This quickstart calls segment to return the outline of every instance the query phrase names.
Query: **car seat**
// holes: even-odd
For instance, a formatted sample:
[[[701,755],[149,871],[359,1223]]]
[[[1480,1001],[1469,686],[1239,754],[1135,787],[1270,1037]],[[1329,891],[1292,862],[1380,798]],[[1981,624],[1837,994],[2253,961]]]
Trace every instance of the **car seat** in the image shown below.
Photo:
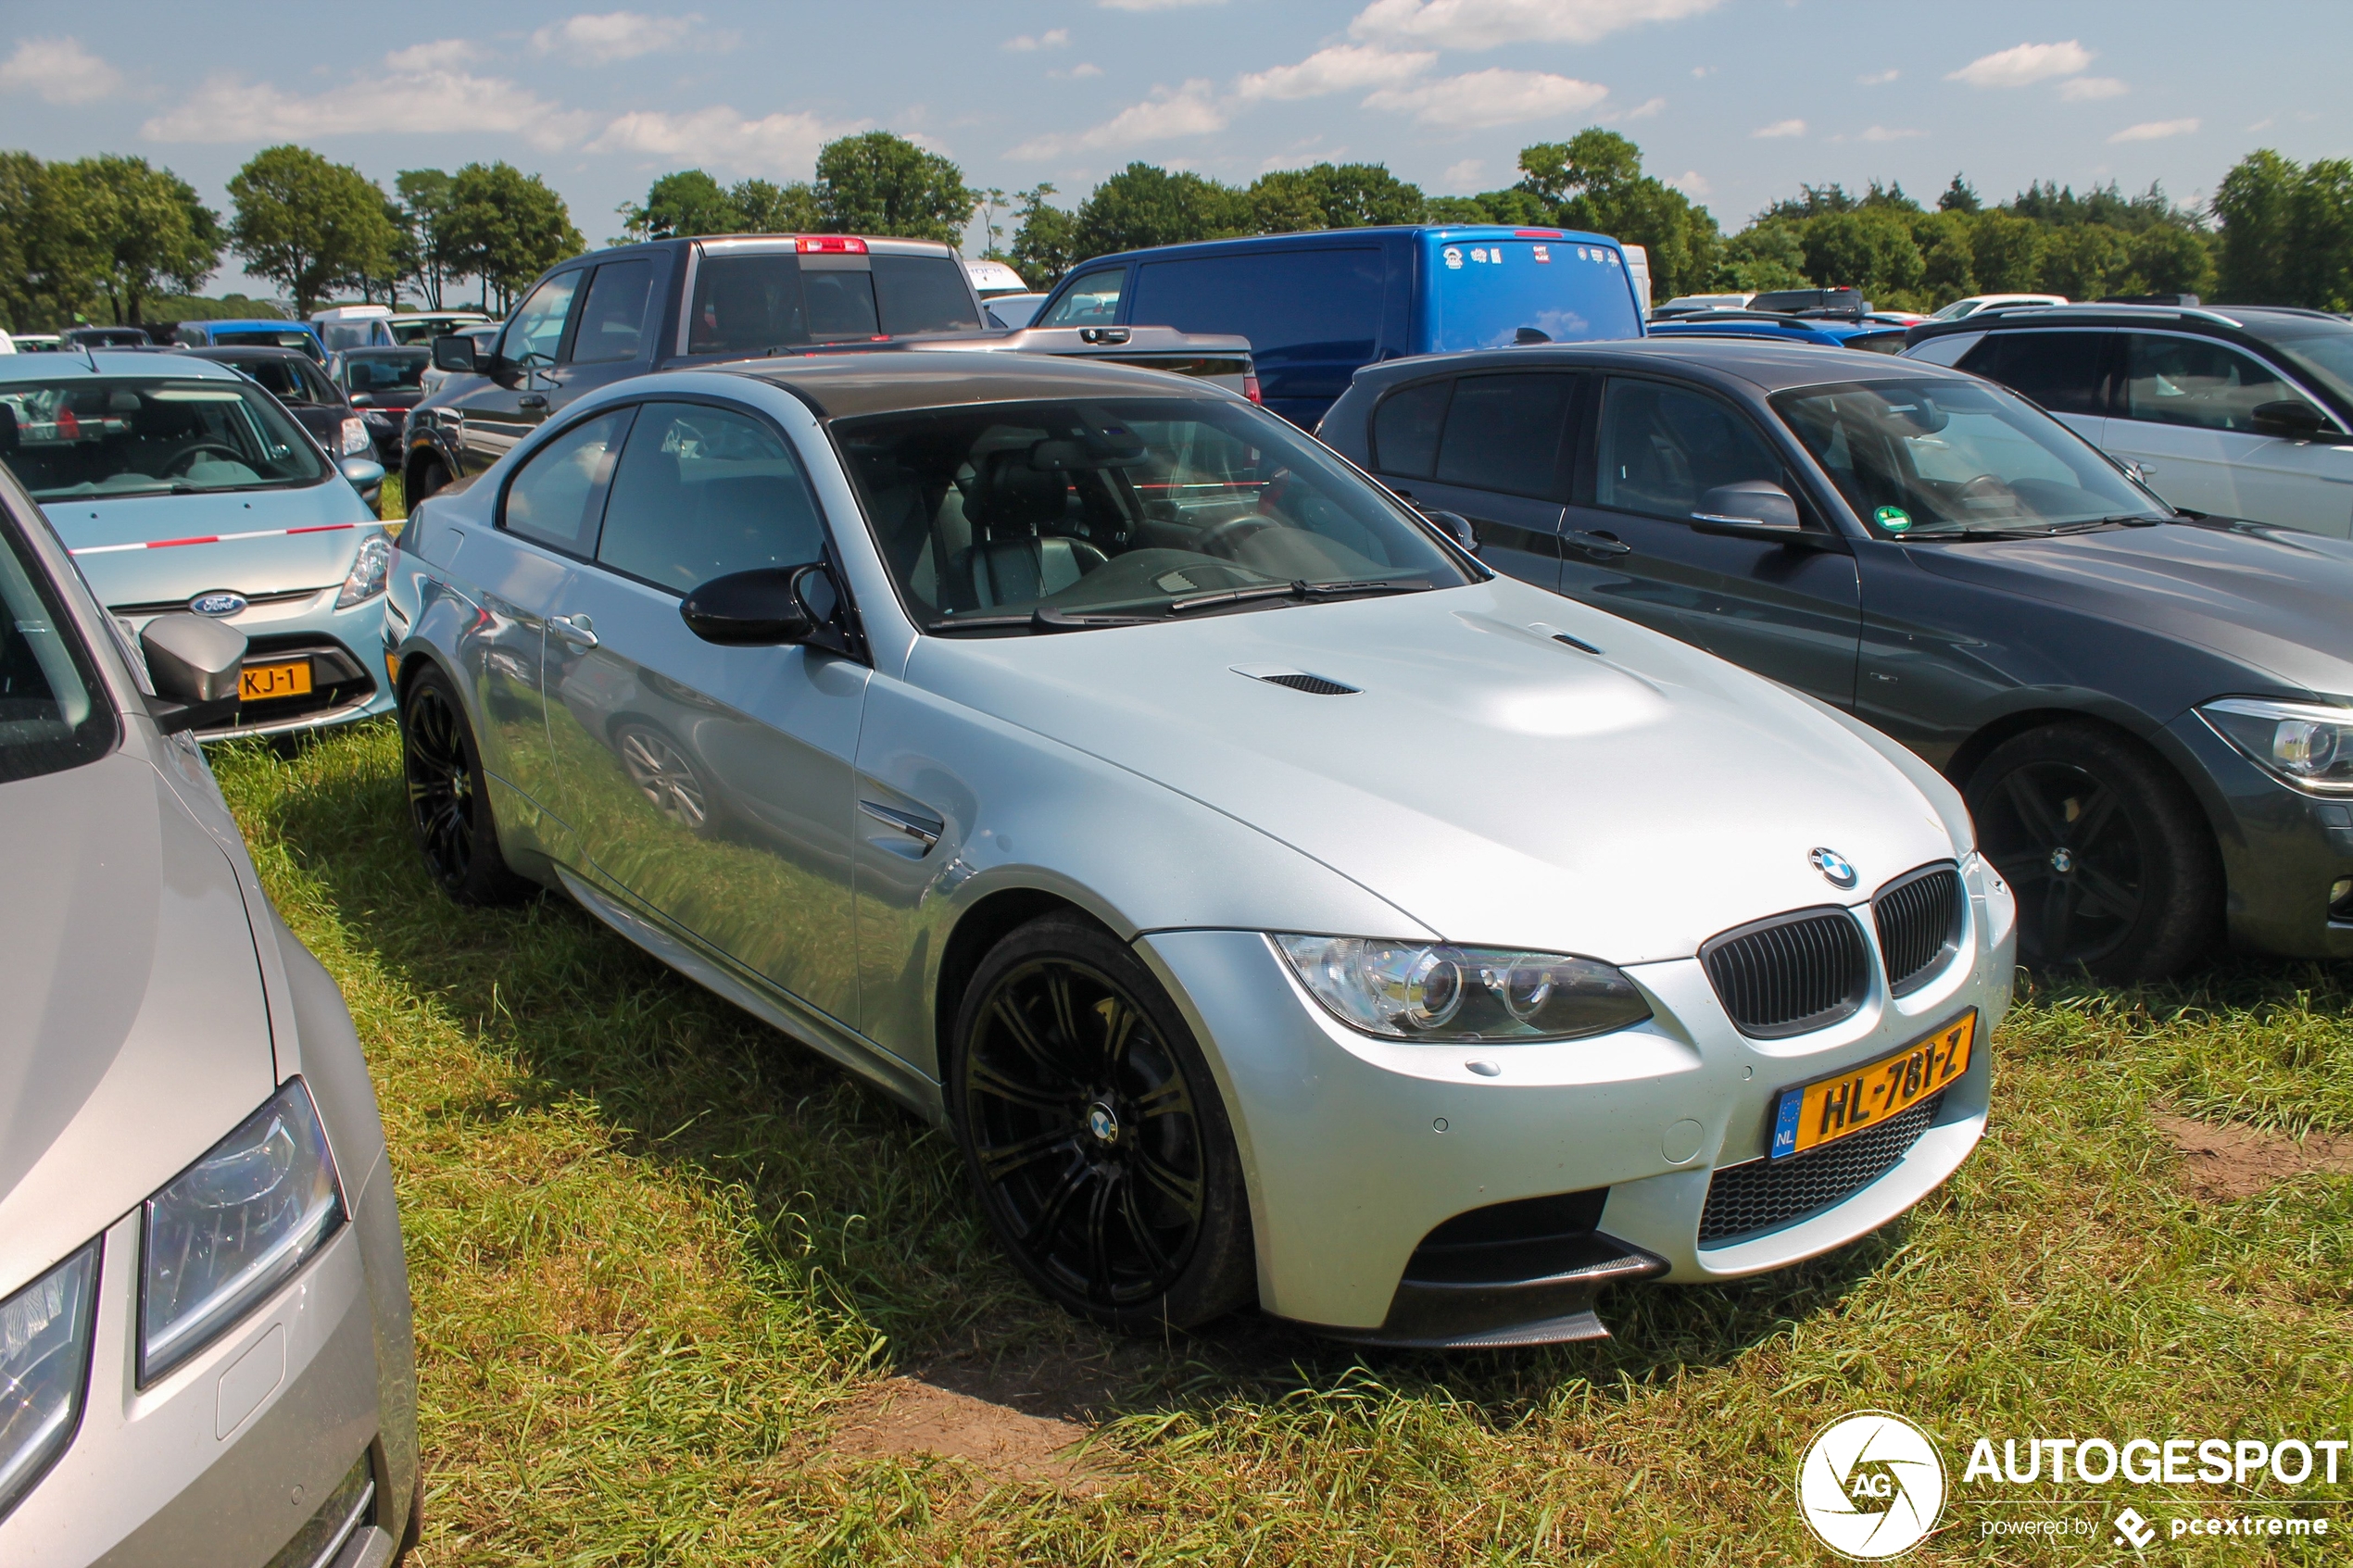
[[[951,565],[958,588],[968,586],[976,608],[1031,603],[1066,588],[1109,558],[1102,550],[1088,543],[1044,532],[1066,522],[1071,483],[1065,472],[1033,468],[1027,446],[989,452],[982,457],[962,510],[975,533],[975,543]]]

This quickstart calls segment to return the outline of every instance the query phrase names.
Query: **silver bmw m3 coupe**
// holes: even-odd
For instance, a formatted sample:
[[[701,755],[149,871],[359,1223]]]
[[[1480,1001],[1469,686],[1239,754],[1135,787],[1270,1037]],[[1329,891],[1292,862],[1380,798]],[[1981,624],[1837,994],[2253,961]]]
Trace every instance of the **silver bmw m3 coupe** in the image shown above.
[[[652,374],[583,399],[471,483],[426,502],[398,542],[385,614],[417,838],[431,872],[461,901],[558,886],[629,939],[953,1130],[989,1223],[1026,1277],[1069,1309],[1118,1326],[1197,1323],[1243,1305],[1363,1341],[1443,1347],[1529,1344],[1601,1335],[1595,1297],[1613,1281],[1713,1281],[1792,1264],[1884,1225],[1950,1175],[1985,1125],[1991,1033],[2009,1003],[2014,901],[1976,853],[1962,802],[1924,763],[1837,712],[1663,636],[1491,572],[1449,535],[1290,425],[1214,388],[1136,370],[989,356],[861,355]]]

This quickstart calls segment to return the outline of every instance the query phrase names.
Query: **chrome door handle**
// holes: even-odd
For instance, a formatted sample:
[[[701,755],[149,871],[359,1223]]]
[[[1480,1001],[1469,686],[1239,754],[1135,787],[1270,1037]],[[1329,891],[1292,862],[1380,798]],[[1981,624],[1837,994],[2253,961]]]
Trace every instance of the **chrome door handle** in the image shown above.
[[[1631,553],[1631,547],[1610,533],[1573,530],[1569,530],[1563,535],[1567,546],[1589,556],[1613,558]]]
[[[862,799],[859,803],[861,810],[870,817],[897,830],[920,842],[926,851],[937,845],[944,826],[943,823],[890,807]]]
[[[528,393],[518,397],[518,407],[524,409],[545,409],[547,406],[547,397],[542,394]]]
[[[547,627],[566,642],[584,650],[592,649],[598,646],[598,640],[588,616],[583,614],[576,616],[550,616],[547,621]]]

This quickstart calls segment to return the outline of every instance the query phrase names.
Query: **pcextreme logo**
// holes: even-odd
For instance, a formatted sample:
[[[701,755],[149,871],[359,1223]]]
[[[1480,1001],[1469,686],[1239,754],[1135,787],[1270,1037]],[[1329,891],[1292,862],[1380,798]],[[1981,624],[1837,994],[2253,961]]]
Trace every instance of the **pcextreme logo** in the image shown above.
[[[1801,1514],[1816,1537],[1831,1550],[1853,1560],[1872,1561],[1893,1558],[1911,1549],[1937,1525],[1947,1495],[1944,1468],[1934,1444],[1921,1429],[1899,1415],[1869,1410],[1842,1418],[1819,1431],[1800,1461],[1796,1495]]]

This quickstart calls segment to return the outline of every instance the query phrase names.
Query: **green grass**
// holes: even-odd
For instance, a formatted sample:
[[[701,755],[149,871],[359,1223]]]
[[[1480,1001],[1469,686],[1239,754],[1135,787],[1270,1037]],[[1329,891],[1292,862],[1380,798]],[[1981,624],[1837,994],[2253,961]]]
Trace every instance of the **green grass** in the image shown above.
[[[514,912],[461,910],[430,889],[409,846],[392,729],[379,724],[287,754],[252,744],[214,753],[271,897],[343,985],[374,1067],[401,1197],[416,1306],[429,1496],[422,1564],[905,1562],[1825,1562],[1789,1503],[1796,1458],[1822,1423],[1864,1406],[1907,1413],[1940,1438],[1956,1486],[1945,1533],[1906,1562],[2108,1562],[2106,1512],[2091,1548],[1980,1538],[1994,1488],[1958,1485],[1969,1438],[1988,1436],[2343,1436],[2353,1416],[2353,1181],[2314,1174],[2220,1207],[2192,1201],[2150,1108],[2294,1130],[2353,1131],[2353,976],[2341,967],[2234,965],[2182,988],[2123,994],[2064,987],[2031,995],[1997,1037],[1994,1130],[1956,1179],[1906,1220],[1813,1265],[1725,1287],[1623,1291],[1604,1300],[1614,1340],[1504,1356],[1365,1355],[1249,1318],[1169,1343],[1120,1344],[1039,1304],[990,1248],[946,1142],[805,1050],[662,969],[556,897]],[[961,1461],[847,1457],[833,1441],[883,1377],[956,1357],[1006,1383],[1077,1367],[1100,1392],[1093,1491],[988,1480]],[[2221,1541],[2153,1547],[2196,1562],[2318,1561],[2328,1548]]]
[[[408,510],[405,496],[405,482],[401,472],[388,470],[382,483],[378,510],[380,520],[389,523],[406,520]]]

